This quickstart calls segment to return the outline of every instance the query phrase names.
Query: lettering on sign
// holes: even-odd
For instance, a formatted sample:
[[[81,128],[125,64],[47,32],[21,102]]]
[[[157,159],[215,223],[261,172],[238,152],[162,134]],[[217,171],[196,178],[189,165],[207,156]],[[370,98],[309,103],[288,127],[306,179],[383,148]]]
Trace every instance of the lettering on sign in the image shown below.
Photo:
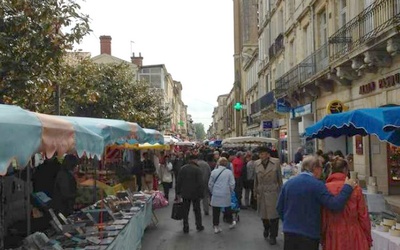
[[[376,89],[376,85],[375,82],[370,82],[370,83],[360,86],[359,93],[360,94],[367,94],[372,92]]]
[[[391,75],[389,76],[378,80],[378,83],[374,82],[374,81],[367,84],[361,85],[359,89],[359,94],[361,95],[370,93],[376,90],[377,86],[381,89],[386,88],[392,87],[396,85],[396,84],[400,84],[400,73],[395,73],[397,74]]]

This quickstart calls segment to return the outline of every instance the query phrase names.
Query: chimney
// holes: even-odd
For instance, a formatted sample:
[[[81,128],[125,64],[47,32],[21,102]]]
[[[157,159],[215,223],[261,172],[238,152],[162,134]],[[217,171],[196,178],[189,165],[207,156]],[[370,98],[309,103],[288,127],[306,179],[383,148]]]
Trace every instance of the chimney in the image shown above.
[[[131,62],[136,65],[140,68],[142,67],[143,61],[143,56],[142,58],[141,53],[139,53],[139,57],[135,57],[135,53],[133,53],[133,56],[131,58]]]
[[[106,54],[111,55],[111,40],[112,40],[111,36],[102,35],[104,36],[100,36],[100,44],[101,48],[100,54]]]

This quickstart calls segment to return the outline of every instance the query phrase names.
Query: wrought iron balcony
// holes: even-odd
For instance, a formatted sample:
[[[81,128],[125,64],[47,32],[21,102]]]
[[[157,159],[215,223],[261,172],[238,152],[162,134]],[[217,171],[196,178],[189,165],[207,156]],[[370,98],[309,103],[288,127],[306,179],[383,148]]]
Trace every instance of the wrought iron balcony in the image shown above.
[[[283,43],[284,37],[282,33],[280,33],[275,40],[275,42],[270,46],[269,51],[269,58],[271,59],[275,57],[284,47],[284,41]]]
[[[281,77],[276,80],[275,94],[277,98],[284,96],[288,90],[298,88],[306,81],[324,70],[328,68],[329,64],[328,52],[328,48],[327,44],[325,44],[322,46],[296,66],[292,68]]]
[[[365,9],[357,16],[347,23],[329,38],[330,50],[330,60],[336,60],[345,55],[374,38],[385,32],[388,28],[396,26],[400,24],[400,0],[377,0]]]
[[[253,114],[257,113],[273,104],[274,102],[274,92],[272,91],[266,94],[251,104],[251,114]]]

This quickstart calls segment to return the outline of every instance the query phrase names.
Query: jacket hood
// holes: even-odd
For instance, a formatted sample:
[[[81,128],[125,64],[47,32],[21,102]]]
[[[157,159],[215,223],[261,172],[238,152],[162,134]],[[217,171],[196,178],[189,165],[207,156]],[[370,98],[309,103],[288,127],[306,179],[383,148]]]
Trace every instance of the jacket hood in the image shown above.
[[[327,182],[341,181],[345,181],[346,177],[347,176],[343,173],[335,173],[331,174],[327,179],[326,182],[329,183]]]

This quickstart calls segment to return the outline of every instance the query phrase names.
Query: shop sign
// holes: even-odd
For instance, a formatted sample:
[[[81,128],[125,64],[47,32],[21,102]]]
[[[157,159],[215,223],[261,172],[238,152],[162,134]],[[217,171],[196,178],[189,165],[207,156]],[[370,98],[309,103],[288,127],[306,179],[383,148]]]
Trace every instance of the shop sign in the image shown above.
[[[369,83],[364,85],[361,85],[359,89],[359,94],[361,95],[370,93],[376,90],[377,87],[381,88],[379,89],[388,88],[394,86],[397,84],[400,84],[400,73],[397,73],[384,78],[379,79],[377,85],[375,81]]]
[[[272,129],[273,125],[273,121],[271,120],[264,120],[266,121],[262,121],[261,124],[261,129],[263,130]]]
[[[313,113],[312,112],[312,104],[310,103],[308,104],[294,108],[292,110],[291,114],[291,118],[293,118],[300,117],[309,114]]]
[[[347,111],[348,109],[348,107],[344,105],[341,101],[337,100],[333,100],[327,104],[326,111],[329,114],[342,113],[340,112]]]
[[[280,98],[276,100],[276,111],[282,113],[287,113],[291,111],[291,105],[289,101],[288,101],[284,98]]]

